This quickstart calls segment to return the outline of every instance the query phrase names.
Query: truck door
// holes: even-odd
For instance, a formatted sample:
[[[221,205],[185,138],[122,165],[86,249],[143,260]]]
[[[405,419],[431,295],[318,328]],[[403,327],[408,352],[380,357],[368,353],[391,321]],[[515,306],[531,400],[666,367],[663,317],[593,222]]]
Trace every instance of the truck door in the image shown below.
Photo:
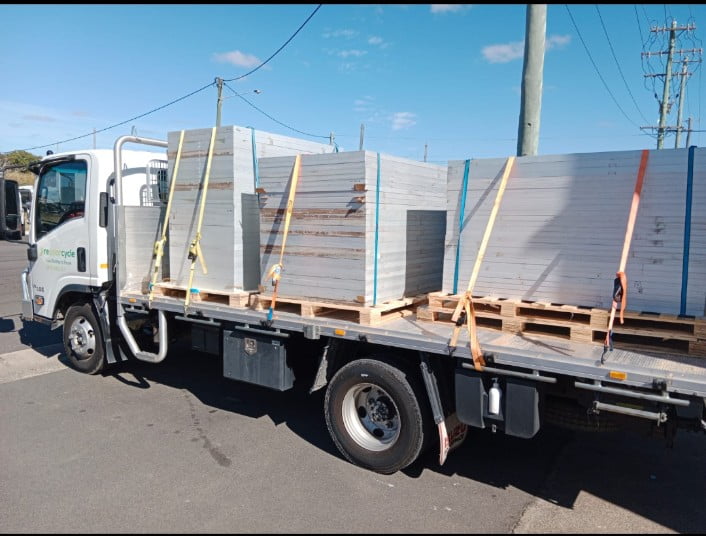
[[[87,201],[90,197],[88,175],[90,162],[87,155],[84,159],[79,156],[63,157],[48,161],[39,167],[36,183],[36,202],[33,213],[34,220],[30,238],[30,242],[36,250],[36,260],[31,263],[28,276],[34,314],[48,319],[52,318],[57,299],[63,290],[87,291],[91,277],[88,260],[89,236],[89,218],[86,212],[90,205]]]

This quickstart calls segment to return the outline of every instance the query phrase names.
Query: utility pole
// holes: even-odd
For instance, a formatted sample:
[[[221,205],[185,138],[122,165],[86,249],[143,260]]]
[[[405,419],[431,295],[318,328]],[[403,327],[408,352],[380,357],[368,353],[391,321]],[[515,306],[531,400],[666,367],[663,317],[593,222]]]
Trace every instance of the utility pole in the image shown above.
[[[687,136],[686,143],[685,147],[690,147],[690,141],[692,129],[692,119],[690,116],[688,119]]]
[[[424,162],[427,162],[427,156],[428,144],[425,143],[424,150]]]
[[[542,107],[542,73],[544,69],[544,47],[547,30],[547,4],[527,4],[527,12],[525,26],[525,57],[522,69],[522,94],[520,104],[520,119],[517,131],[517,156],[535,155],[539,146],[539,118]]]
[[[363,150],[364,142],[364,132],[365,128],[363,123],[361,123],[360,128],[360,133],[359,150],[361,151]]]
[[[668,51],[645,52],[641,54],[646,57],[667,55],[665,73],[648,74],[644,77],[664,77],[662,98],[659,104],[659,123],[657,127],[651,126],[641,127],[641,129],[657,129],[657,149],[662,149],[664,144],[664,137],[667,132],[676,132],[675,149],[679,146],[682,127],[682,114],[688,76],[690,76],[687,67],[690,62],[701,62],[702,49],[685,49],[675,50],[677,32],[692,31],[696,29],[696,25],[690,24],[679,27],[676,20],[672,20],[670,27],[654,27],[649,30],[653,32],[669,32],[669,40]],[[671,109],[670,96],[670,84],[672,76],[681,76],[679,97],[677,126],[667,126],[667,119]],[[682,60],[682,72],[673,73],[672,68],[675,55],[696,57],[698,54],[699,59],[690,59],[686,57]]]
[[[333,132],[330,132],[329,141],[330,141],[330,145],[334,145],[335,136]]]
[[[676,20],[672,20],[672,25],[670,31],[669,47],[663,89],[663,97],[660,106],[660,114],[658,134],[657,145],[657,149],[663,149],[664,134],[664,130],[666,123],[669,95],[669,89],[672,72],[672,65],[674,49],[676,37],[676,29],[677,25]]]
[[[679,100],[677,118],[677,124],[675,138],[675,148],[679,148],[680,139],[682,126],[682,113],[684,100],[686,81],[688,75],[687,68],[688,60],[684,58],[682,65],[680,88]]]
[[[216,77],[215,81],[218,89],[217,104],[216,127],[221,127],[221,115],[222,103],[223,99],[222,96],[223,84],[224,82],[222,78]]]

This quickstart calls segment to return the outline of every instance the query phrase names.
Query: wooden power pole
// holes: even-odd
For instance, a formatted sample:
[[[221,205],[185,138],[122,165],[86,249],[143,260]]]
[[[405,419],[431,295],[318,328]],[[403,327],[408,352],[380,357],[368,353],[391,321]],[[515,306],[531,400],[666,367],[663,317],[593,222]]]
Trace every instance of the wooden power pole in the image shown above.
[[[526,24],[524,58],[521,92],[521,102],[518,132],[517,156],[536,155],[538,148],[544,62],[547,4],[528,4],[526,11]]]

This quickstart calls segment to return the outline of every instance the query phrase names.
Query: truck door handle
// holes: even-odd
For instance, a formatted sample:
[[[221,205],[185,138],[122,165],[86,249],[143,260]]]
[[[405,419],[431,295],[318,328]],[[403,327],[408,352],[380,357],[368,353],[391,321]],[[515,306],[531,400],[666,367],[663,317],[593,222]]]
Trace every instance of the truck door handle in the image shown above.
[[[77,249],[77,268],[79,272],[86,272],[86,255],[84,246]]]
[[[101,192],[99,198],[99,226],[103,228],[107,227],[108,219],[108,192]]]

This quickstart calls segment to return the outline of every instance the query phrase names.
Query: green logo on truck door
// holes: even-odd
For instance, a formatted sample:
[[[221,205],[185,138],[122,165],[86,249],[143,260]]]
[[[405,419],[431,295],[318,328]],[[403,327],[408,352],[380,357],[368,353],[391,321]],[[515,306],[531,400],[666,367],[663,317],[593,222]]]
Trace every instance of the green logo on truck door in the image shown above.
[[[73,266],[73,260],[76,256],[75,250],[68,250],[56,248],[51,249],[49,248],[43,248],[41,251],[41,256],[45,258],[46,262],[56,265]]]

